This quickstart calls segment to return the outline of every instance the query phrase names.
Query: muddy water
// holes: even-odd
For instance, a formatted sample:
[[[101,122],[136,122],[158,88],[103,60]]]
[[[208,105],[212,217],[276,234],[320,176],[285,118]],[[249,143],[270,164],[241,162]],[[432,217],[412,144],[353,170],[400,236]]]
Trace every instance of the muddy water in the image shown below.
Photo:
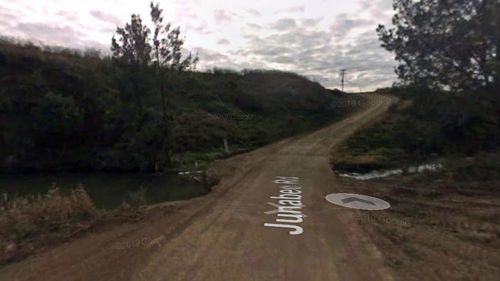
[[[0,175],[0,194],[7,193],[9,197],[14,196],[24,196],[32,194],[42,194],[47,192],[51,186],[55,184],[63,190],[68,190],[76,187],[82,184],[98,208],[111,209],[116,208],[124,202],[131,203],[136,198],[138,193],[143,193],[147,204],[186,199],[206,194],[207,190],[202,184],[196,182],[188,175],[161,175],[143,174],[135,173],[131,174],[127,173],[116,174],[102,173],[67,173],[63,174],[45,174],[23,175]]]

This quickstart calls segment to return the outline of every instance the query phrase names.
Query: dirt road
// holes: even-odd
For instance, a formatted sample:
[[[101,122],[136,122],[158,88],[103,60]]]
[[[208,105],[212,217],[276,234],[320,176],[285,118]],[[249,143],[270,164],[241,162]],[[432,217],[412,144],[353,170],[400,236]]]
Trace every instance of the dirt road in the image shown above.
[[[16,264],[12,264],[0,270],[0,280],[175,280],[254,280],[258,281],[275,280],[298,280],[302,281],[327,280],[392,280],[390,273],[384,266],[384,258],[353,218],[353,210],[336,206],[326,201],[324,196],[333,192],[349,192],[339,183],[329,167],[330,150],[355,131],[385,111],[393,101],[392,97],[368,96],[369,105],[342,121],[309,134],[284,140],[251,152],[220,161],[212,168],[222,176],[221,181],[208,196],[155,208],[147,218],[141,222],[113,226],[72,241]],[[276,212],[280,197],[285,194],[299,203],[293,212]],[[291,227],[277,227],[278,224]]]

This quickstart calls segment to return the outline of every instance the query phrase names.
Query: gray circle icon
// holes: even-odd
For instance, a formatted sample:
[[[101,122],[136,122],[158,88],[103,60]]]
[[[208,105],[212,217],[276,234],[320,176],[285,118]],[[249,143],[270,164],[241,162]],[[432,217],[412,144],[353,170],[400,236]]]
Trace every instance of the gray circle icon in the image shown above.
[[[336,205],[349,208],[367,210],[381,210],[385,209],[390,208],[390,204],[383,200],[378,198],[365,195],[348,193],[332,193],[325,197],[327,201]]]

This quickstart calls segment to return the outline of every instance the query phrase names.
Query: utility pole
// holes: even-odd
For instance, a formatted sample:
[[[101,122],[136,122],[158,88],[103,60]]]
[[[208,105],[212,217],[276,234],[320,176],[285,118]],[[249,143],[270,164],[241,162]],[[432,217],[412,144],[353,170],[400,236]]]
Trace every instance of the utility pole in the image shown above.
[[[342,92],[344,92],[344,80],[346,69],[342,69],[340,70],[341,82],[342,88]]]

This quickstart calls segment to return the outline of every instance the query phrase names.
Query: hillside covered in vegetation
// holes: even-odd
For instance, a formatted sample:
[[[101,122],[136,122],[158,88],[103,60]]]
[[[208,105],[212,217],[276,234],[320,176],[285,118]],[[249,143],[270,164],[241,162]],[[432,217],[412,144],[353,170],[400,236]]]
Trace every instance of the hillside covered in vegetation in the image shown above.
[[[483,152],[490,153],[498,153],[498,148],[500,141],[500,128],[499,97],[488,92],[464,93],[457,93],[453,94],[414,88],[395,88],[380,89],[376,93],[394,95],[399,97],[399,103],[392,106],[384,119],[373,126],[357,133],[346,142],[342,151],[342,156],[335,159],[334,165],[336,170],[365,172],[375,169],[392,169],[430,162],[447,157],[472,157]]]
[[[168,70],[161,84],[153,66],[125,67],[116,63],[110,58],[102,58],[91,52],[81,53],[70,50],[35,46],[31,44],[17,44],[4,39],[0,44],[0,171],[75,170],[137,170],[150,171],[170,167],[187,152],[206,152],[223,149],[223,138],[228,140],[231,148],[247,148],[261,145],[280,138],[315,128],[345,114],[347,109],[336,105],[342,104],[346,96],[338,92],[326,90],[320,85],[295,74],[275,71],[247,71],[239,72],[216,70],[209,72],[180,71]],[[164,103],[167,108],[168,128],[164,128],[162,109]],[[167,96],[167,101],[162,104],[159,84],[164,85]],[[164,148],[161,141],[167,139],[168,147]]]

